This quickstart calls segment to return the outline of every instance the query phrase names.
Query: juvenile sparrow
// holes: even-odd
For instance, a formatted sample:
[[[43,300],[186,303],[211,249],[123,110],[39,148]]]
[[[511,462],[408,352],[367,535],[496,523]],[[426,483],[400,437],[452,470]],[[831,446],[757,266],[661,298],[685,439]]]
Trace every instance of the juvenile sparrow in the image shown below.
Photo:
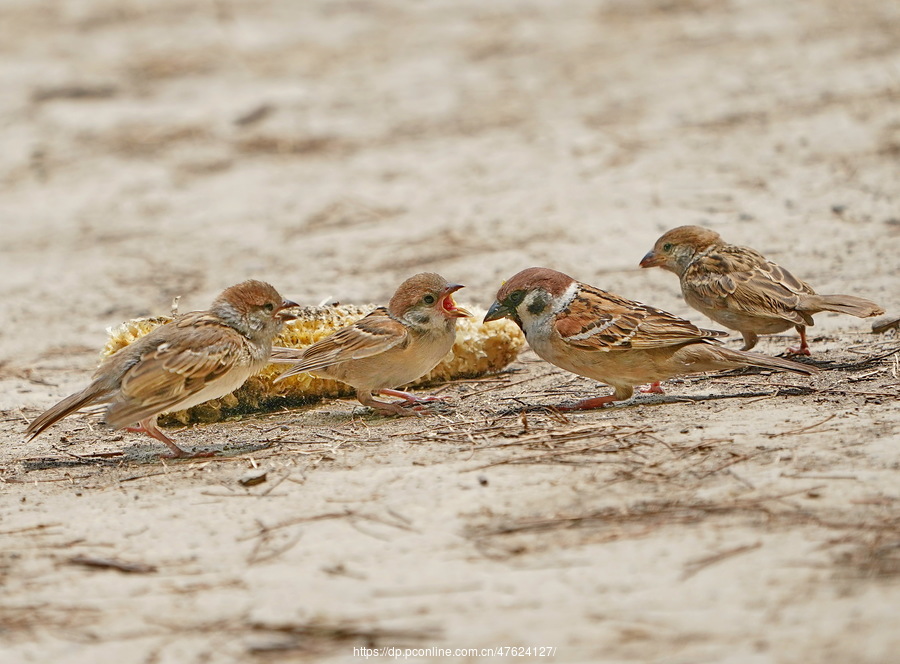
[[[661,392],[659,381],[682,375],[752,366],[812,375],[816,369],[789,360],[733,350],[717,345],[714,339],[726,333],[697,328],[690,322],[658,309],[629,300],[577,281],[569,276],[551,269],[532,267],[519,272],[502,286],[484,320],[489,321],[505,317],[513,319],[523,330],[530,346],[541,358],[568,371],[609,384],[615,389],[613,395],[583,400],[562,410],[587,409],[630,398],[635,385],[653,383],[646,392]]]
[[[811,286],[751,248],[727,244],[716,232],[697,226],[682,226],[673,229],[661,236],[640,262],[641,267],[661,267],[678,275],[684,299],[690,306],[726,327],[740,332],[744,340],[743,351],[756,346],[758,335],[779,333],[793,326],[800,334],[800,347],[786,349],[789,354],[810,355],[805,328],[814,324],[812,315],[824,311],[843,313],[862,318],[880,315],[885,311],[874,302],[850,295],[817,295]]]
[[[127,430],[145,433],[166,444],[174,457],[190,456],[157,427],[156,420],[161,413],[186,409],[209,400],[225,396],[236,389],[268,363],[274,336],[279,332],[284,321],[294,319],[293,315],[282,311],[299,305],[282,298],[272,286],[265,282],[249,280],[225,289],[214,301],[209,310],[187,313],[159,327],[105,359],[94,373],[93,382],[80,392],[70,395],[32,421],[27,430],[31,440],[57,421],[86,406],[107,403],[105,421],[117,430],[137,422],[137,426]]]
[[[409,278],[401,284],[391,299],[387,308],[380,307],[350,326],[344,328],[302,350],[277,347],[273,353],[273,362],[297,362],[279,377],[278,381],[299,373],[307,372],[346,383],[355,388],[358,401],[382,414],[410,415],[409,407],[435,398],[420,398],[408,393],[391,389],[412,382],[433,369],[452,348],[456,335],[456,319],[471,316],[469,312],[457,306],[451,295],[463,286],[449,283],[442,276],[432,273],[421,273]],[[405,401],[387,402],[374,399],[375,394],[399,397]]]

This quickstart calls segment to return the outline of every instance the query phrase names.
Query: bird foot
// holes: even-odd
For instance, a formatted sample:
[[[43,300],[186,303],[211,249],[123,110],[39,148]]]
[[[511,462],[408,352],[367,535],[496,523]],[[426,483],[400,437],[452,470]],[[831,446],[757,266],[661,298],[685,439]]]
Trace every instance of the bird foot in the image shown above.
[[[788,356],[797,355],[802,355],[809,356],[811,355],[807,341],[806,334],[806,328],[802,326],[797,326],[796,328],[799,334],[800,340],[800,345],[797,347],[788,347],[785,352]]]
[[[640,388],[638,392],[645,393],[666,394],[661,386],[660,381],[658,381],[653,383],[646,388]]]
[[[596,409],[617,401],[614,395],[604,396],[605,397],[590,398],[579,401],[571,405],[556,406],[557,410],[565,412],[570,411]]]
[[[155,424],[141,422],[138,426],[123,427],[125,431],[137,433],[144,433],[163,443],[169,448],[171,452],[167,454],[160,454],[160,458],[205,458],[215,456],[216,452],[209,451],[195,452],[194,453],[188,452],[177,446],[173,440],[157,428]]]
[[[785,352],[788,356],[793,355],[812,356],[808,346],[803,344],[798,347],[788,347]]]

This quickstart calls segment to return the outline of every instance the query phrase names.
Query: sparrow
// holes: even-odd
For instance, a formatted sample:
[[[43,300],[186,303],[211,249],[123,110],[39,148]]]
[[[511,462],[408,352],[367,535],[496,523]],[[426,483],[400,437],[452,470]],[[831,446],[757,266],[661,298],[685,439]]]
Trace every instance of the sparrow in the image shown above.
[[[182,410],[229,394],[268,363],[274,338],[286,320],[292,320],[296,316],[283,311],[299,305],[283,298],[266,282],[249,280],[227,288],[214,300],[209,310],[187,313],[157,328],[106,358],[97,369],[90,384],[82,390],[67,397],[33,420],[27,428],[28,440],[32,440],[57,421],[86,406],[106,404],[105,421],[114,428],[146,433],[171,449],[171,457],[202,456],[188,454],[158,428],[156,421],[160,413]]]
[[[635,385],[652,383],[651,388],[641,391],[661,393],[660,381],[676,376],[754,366],[809,375],[818,370],[793,361],[729,349],[718,345],[716,338],[728,333],[698,328],[689,321],[669,313],[579,282],[567,275],[549,268],[533,267],[520,272],[503,284],[485,318],[485,322],[506,317],[515,321],[523,331],[530,346],[541,358],[570,372],[606,383],[614,388],[614,395],[586,399],[560,410],[589,409],[632,398]]]
[[[810,355],[805,328],[814,324],[813,315],[823,311],[842,313],[862,318],[880,315],[885,311],[874,302],[851,295],[818,295],[811,286],[751,248],[727,244],[716,232],[697,226],[681,226],[668,231],[657,240],[653,249],[644,256],[640,263],[643,268],[660,267],[678,275],[684,299],[690,306],[726,327],[740,332],[744,340],[743,350],[750,350],[757,344],[759,334],[776,334],[795,326],[800,336],[800,346],[787,349],[788,354]]]
[[[341,329],[304,349],[275,348],[272,361],[296,363],[278,377],[276,382],[303,372],[340,381],[355,388],[358,401],[381,414],[410,415],[409,407],[437,399],[433,397],[421,398],[392,388],[410,383],[433,369],[452,349],[456,336],[456,320],[472,315],[454,302],[452,294],[464,286],[449,283],[437,273],[421,273],[409,278],[398,287],[387,307],[379,307],[352,325]],[[387,402],[374,399],[376,394],[399,397],[404,401]]]

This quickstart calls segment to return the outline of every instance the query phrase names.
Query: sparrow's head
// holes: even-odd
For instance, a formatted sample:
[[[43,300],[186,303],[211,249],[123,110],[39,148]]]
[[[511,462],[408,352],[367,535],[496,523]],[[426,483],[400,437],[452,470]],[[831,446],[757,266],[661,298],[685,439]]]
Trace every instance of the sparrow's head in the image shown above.
[[[451,322],[455,323],[455,319],[472,316],[469,312],[455,303],[453,294],[464,286],[447,282],[443,277],[434,273],[421,273],[409,278],[400,285],[391,299],[387,309],[391,314],[414,327],[444,327]]]
[[[270,284],[255,280],[248,280],[226,289],[215,299],[211,307],[211,311],[229,325],[245,336],[255,341],[270,342],[280,329],[285,321],[292,320],[297,317],[283,310],[299,306],[294,302],[284,299]]]
[[[561,301],[569,297],[569,291],[576,282],[573,278],[563,273],[548,268],[532,267],[521,271],[505,282],[497,293],[496,300],[488,311],[484,319],[485,322],[509,317],[524,329],[523,323],[542,317],[559,307]]]
[[[710,247],[722,244],[722,240],[718,233],[702,227],[689,225],[678,227],[668,231],[657,240],[653,249],[644,256],[640,263],[641,268],[653,267],[657,266],[681,276],[696,256]]]

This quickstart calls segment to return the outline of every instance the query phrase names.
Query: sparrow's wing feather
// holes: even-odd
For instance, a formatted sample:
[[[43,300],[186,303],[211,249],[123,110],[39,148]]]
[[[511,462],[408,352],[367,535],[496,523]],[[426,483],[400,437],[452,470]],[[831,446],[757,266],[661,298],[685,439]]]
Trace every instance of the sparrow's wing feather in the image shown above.
[[[608,351],[626,349],[645,349],[669,346],[726,336],[727,333],[699,328],[688,321],[661,310],[626,299],[587,285],[581,285],[580,290],[564,312],[557,315],[555,328],[565,342],[582,350]]]
[[[788,271],[749,248],[728,246],[699,259],[684,273],[683,283],[694,295],[708,302],[715,308],[728,309],[738,313],[768,317],[777,316],[798,324],[810,324],[806,317],[796,310],[807,294],[814,294],[813,289],[806,283],[796,278]]]
[[[246,340],[233,329],[219,325],[211,325],[207,327],[193,328],[145,351],[123,375],[121,386],[122,400],[111,405],[107,412],[107,422],[116,428],[133,423],[174,408],[222,377],[244,358]]]
[[[299,357],[293,357],[300,361],[279,377],[279,379],[299,373],[314,371],[344,362],[374,356],[396,347],[405,347],[410,341],[409,334],[405,326],[389,316],[386,309],[378,308],[352,325],[342,329],[303,350]],[[287,361],[289,354],[276,352],[274,358],[278,361]]]

